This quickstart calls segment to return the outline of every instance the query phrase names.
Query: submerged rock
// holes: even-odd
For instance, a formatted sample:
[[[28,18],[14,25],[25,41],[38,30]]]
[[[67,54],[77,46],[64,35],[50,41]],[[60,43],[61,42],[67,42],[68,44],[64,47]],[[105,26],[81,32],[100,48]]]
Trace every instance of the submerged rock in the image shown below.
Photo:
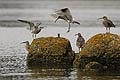
[[[72,62],[74,58],[74,52],[72,50],[71,45],[69,40],[61,37],[60,38],[58,37],[41,37],[43,38],[38,38],[33,40],[30,46],[28,55],[27,56],[27,63],[30,65],[48,65],[63,64],[72,64]]]
[[[98,34],[89,39],[83,46],[83,48],[81,52],[80,51],[80,55],[78,59],[76,59],[77,63],[76,61],[77,65],[78,65],[83,68],[86,67],[84,66],[90,62],[93,62],[94,61],[99,63],[104,66],[107,66],[109,68],[120,68],[119,65],[120,67],[120,62],[119,64],[120,58],[120,36],[116,34],[106,33],[104,34]]]

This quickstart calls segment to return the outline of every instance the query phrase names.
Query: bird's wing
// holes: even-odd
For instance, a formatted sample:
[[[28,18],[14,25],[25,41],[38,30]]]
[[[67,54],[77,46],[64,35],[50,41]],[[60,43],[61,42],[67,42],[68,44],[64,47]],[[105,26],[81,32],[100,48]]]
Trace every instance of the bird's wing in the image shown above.
[[[67,7],[66,14],[71,15],[71,13],[69,9]]]
[[[111,27],[115,27],[115,26],[111,20],[107,20],[107,24],[108,22]]]
[[[55,14],[59,16],[62,16],[67,15],[59,10],[54,12],[56,13]]]
[[[34,23],[31,22],[26,20],[18,20],[18,21],[29,24],[30,28],[30,30],[34,27]]]
[[[60,16],[57,14],[51,14],[52,17],[57,18]]]
[[[79,37],[77,40],[77,41],[76,45],[80,47],[85,43],[85,39],[83,37]]]
[[[106,20],[102,22],[104,23],[103,24],[105,27],[109,27],[108,23],[109,24]]]
[[[56,10],[55,13],[60,16],[65,15],[71,15],[71,13],[69,9],[67,8],[62,8],[64,9]]]

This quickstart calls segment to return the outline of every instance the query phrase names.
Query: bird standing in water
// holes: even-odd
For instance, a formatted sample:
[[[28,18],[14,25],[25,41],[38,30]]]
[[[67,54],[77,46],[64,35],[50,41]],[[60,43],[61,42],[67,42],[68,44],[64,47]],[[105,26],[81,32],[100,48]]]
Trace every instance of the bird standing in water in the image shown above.
[[[75,36],[78,35],[78,37],[76,43],[77,48],[78,47],[80,53],[80,47],[81,49],[84,43],[85,43],[85,39],[82,37],[81,33],[77,33],[79,34],[75,34]]]
[[[101,18],[98,19],[103,19],[103,24],[106,28],[106,33],[109,28],[109,32],[107,33],[110,33],[110,29],[111,27],[115,27],[115,26],[111,20],[110,20],[105,16],[104,16]]]
[[[36,38],[36,34],[37,34],[45,27],[38,27],[41,25],[41,21],[40,23],[36,23],[36,25],[32,22],[24,20],[18,20],[18,21],[29,24],[30,28],[29,29],[33,35],[32,34],[33,39]]]
[[[74,24],[75,23],[80,25],[80,23],[76,21],[74,21],[70,11],[68,8],[65,8],[55,11],[55,14],[52,14],[52,16],[58,18],[54,21],[56,22],[58,19],[62,19],[65,20],[68,24],[69,26],[67,32],[70,32],[70,29],[71,25],[69,24],[73,23]]]

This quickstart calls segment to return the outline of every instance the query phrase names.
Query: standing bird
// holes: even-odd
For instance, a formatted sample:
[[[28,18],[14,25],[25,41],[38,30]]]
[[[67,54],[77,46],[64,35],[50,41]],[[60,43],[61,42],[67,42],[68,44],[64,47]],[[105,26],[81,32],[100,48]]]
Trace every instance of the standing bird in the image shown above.
[[[104,19],[103,24],[106,28],[106,33],[107,31],[108,28],[109,30],[109,34],[110,32],[110,28],[113,27],[115,28],[115,26],[111,20],[110,20],[105,16],[104,16],[101,18],[98,19],[103,19],[103,21]]]
[[[54,21],[56,22],[58,19],[62,19],[65,20],[68,24],[69,25],[67,33],[68,32],[70,32],[70,27],[71,27],[70,23],[74,23],[73,24],[75,23],[80,25],[80,23],[76,21],[74,21],[70,11],[68,8],[65,8],[55,11],[55,14],[52,14],[52,16],[58,18]]]
[[[25,43],[27,45],[25,46],[27,51],[29,51],[30,46],[29,41],[24,41],[26,42],[22,42],[21,44]]]
[[[77,33],[79,34],[75,34],[75,36],[78,35],[78,37],[76,43],[77,48],[78,47],[80,53],[80,47],[81,49],[84,43],[85,43],[85,39],[82,37],[81,33]]]
[[[18,20],[18,21],[29,24],[30,28],[29,29],[33,35],[32,34],[33,39],[36,38],[36,34],[37,34],[45,27],[38,27],[43,23],[39,22],[41,23],[36,23],[36,25],[32,22],[24,20]]]

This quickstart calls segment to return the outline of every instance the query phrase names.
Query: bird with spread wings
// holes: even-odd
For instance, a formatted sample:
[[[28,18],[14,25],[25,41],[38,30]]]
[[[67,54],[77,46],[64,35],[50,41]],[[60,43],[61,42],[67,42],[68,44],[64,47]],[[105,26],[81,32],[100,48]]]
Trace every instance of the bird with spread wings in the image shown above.
[[[37,34],[45,27],[38,27],[43,23],[39,22],[41,23],[36,23],[36,25],[32,22],[25,20],[18,20],[18,21],[29,24],[29,28],[28,28],[31,32],[33,35],[32,34],[33,39],[36,38],[36,34]]]
[[[81,24],[77,21],[74,21],[70,11],[68,8],[65,8],[55,11],[55,14],[50,14],[57,19],[55,21],[56,23],[58,19],[61,19],[67,22],[69,26],[67,32],[70,32],[71,23],[74,24],[75,23],[79,25]]]

